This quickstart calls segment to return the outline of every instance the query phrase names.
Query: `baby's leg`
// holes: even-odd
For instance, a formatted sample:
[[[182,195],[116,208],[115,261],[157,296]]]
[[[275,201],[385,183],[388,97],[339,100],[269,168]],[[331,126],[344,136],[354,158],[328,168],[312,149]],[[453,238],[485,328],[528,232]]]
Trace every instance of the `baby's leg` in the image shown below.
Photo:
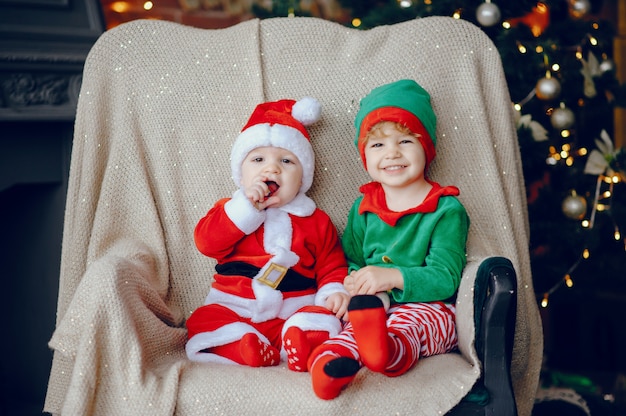
[[[190,360],[202,362],[213,362],[246,365],[255,367],[277,365],[280,360],[279,350],[273,346],[271,341],[263,334],[263,329],[259,329],[247,320],[240,317],[233,311],[221,305],[211,304],[197,309],[187,321],[188,335],[189,339],[185,349]],[[264,323],[269,329],[283,322],[276,323],[272,322]]]
[[[316,306],[305,306],[299,310],[285,322],[282,331],[282,353],[287,362],[290,370],[303,372],[307,371],[307,361],[312,351],[318,346],[331,337],[337,335],[341,329],[341,321],[330,311],[324,307]]]

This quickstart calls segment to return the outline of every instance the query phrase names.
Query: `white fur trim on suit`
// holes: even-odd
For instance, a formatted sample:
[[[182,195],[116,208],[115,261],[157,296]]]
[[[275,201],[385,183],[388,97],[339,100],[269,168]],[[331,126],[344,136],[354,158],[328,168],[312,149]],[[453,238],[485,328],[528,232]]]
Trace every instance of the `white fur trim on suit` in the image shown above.
[[[343,284],[336,282],[332,282],[334,283],[329,283],[324,285],[319,288],[315,296],[315,305],[320,306],[325,306],[325,302],[330,295],[334,293],[344,293],[349,295],[348,291],[345,288]]]
[[[264,210],[258,211],[240,188],[233,195],[231,199],[223,206],[227,215],[240,230],[247,235],[251,234],[261,226],[265,220],[266,216],[266,211]]]
[[[257,300],[255,310],[252,319],[253,322],[262,322],[277,317],[282,307],[282,293],[278,290],[272,288],[258,281],[258,280],[272,264],[277,264],[289,268],[297,264],[299,260],[299,256],[291,250],[292,238],[292,227],[291,220],[288,213],[278,208],[269,208],[265,210],[266,212],[266,219],[264,225],[264,247],[265,251],[274,256],[261,269],[252,282],[252,287]]]
[[[314,201],[303,193],[301,192],[295,196],[293,200],[281,207],[280,209],[290,214],[300,217],[307,217],[313,214],[316,208],[316,205]]]
[[[296,313],[286,320],[283,326],[281,334],[284,336],[287,330],[291,327],[297,327],[305,331],[311,330],[314,331],[328,331],[331,338],[341,332],[342,326],[341,321],[332,313],[299,312]]]
[[[264,342],[268,344],[270,343],[267,338],[253,327],[243,322],[235,322],[218,328],[214,331],[198,333],[189,340],[186,345],[186,354],[190,360],[200,362],[219,362],[237,364],[232,361],[215,354],[200,352],[205,349],[228,344],[241,339],[247,333],[255,333]]]
[[[299,130],[285,125],[277,124],[272,125],[265,123],[254,125],[246,129],[236,138],[231,151],[231,168],[233,179],[237,187],[241,186],[241,166],[242,162],[249,152],[256,148],[268,146],[284,148],[295,154],[298,158],[303,168],[303,173],[302,184],[300,191],[305,192],[311,187],[313,179],[315,163],[314,153],[311,145],[309,141]]]
[[[205,304],[220,304],[227,307],[235,312],[241,317],[253,319],[253,315],[257,309],[257,300],[245,298],[240,296],[231,294],[212,288],[209,292],[205,300]],[[276,317],[286,319],[295,313],[296,311],[305,306],[309,306],[314,304],[314,294],[300,296],[283,299],[281,303],[279,303],[280,307]]]

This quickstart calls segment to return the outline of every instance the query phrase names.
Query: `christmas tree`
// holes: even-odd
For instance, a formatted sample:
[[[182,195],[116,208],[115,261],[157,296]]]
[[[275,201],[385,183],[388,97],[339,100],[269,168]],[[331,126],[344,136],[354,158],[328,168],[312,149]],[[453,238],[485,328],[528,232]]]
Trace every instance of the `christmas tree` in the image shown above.
[[[598,290],[626,294],[626,152],[614,143],[614,108],[626,106],[626,88],[617,81],[612,52],[615,22],[611,22],[602,1],[576,0],[520,0],[516,1],[476,0],[340,0],[344,13],[337,13],[332,19],[352,27],[366,29],[427,16],[449,16],[470,21],[482,28],[500,51],[512,102],[517,113],[518,135],[527,190],[531,236],[530,249],[534,283],[538,303],[545,308],[549,305],[577,301]],[[311,8],[313,1],[271,1],[272,9],[256,6],[252,11],[259,17],[294,15],[316,15]]]

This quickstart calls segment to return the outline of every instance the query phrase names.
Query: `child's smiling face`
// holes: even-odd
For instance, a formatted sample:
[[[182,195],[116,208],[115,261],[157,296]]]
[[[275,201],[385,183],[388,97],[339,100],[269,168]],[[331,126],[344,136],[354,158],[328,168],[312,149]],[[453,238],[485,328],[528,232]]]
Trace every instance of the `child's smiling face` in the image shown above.
[[[406,186],[423,179],[426,165],[426,158],[424,149],[418,138],[412,134],[398,130],[393,123],[385,122],[377,129],[377,133],[369,135],[365,144],[366,169],[373,180],[380,183],[384,186],[399,188]]]

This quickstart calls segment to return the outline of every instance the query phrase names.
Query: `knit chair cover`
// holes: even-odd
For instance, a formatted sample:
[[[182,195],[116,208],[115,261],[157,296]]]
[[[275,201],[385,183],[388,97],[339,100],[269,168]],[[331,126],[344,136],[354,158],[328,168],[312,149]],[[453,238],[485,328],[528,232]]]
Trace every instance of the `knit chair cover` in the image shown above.
[[[517,317],[511,373],[519,415],[530,415],[537,384],[542,354],[542,332],[529,267],[527,207],[512,107],[497,48],[480,29],[467,22],[444,17],[431,17],[360,31],[315,18],[279,18],[247,21],[226,29],[204,30],[161,21],[137,20],[103,33],[87,58],[77,112],[64,230],[57,323],[50,345],[55,353],[44,410],[62,415],[235,415],[444,414],[466,396],[481,374],[481,365],[474,350],[473,282],[480,262],[491,256],[504,256],[512,261],[518,278]],[[360,99],[376,86],[403,78],[412,78],[429,91],[438,117],[436,158],[428,175],[442,185],[456,185],[471,219],[467,263],[457,297],[458,352],[424,358],[404,376],[391,378],[363,369],[341,396],[327,402],[314,396],[309,373],[290,372],[285,364],[267,368],[189,362],[184,351],[186,339],[185,319],[205,300],[214,272],[215,261],[199,253],[192,238],[195,225],[217,199],[230,196],[235,189],[228,160],[232,143],[258,103],[286,98],[316,97],[322,105],[321,121],[308,128],[316,157],[315,180],[308,194],[330,216],[341,234],[360,185],[369,181],[354,145],[354,119]]]

